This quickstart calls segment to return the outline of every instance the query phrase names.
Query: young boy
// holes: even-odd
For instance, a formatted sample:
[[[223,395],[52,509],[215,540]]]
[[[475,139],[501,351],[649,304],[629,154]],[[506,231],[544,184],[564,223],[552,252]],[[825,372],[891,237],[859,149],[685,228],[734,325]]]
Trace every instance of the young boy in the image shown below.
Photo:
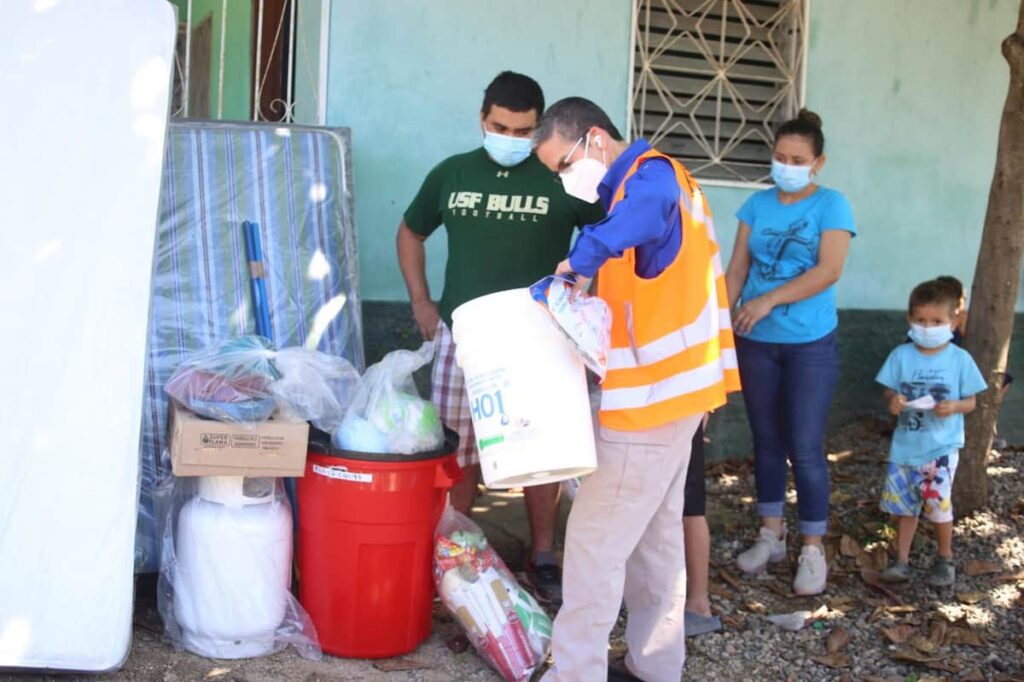
[[[953,323],[960,303],[956,294],[944,281],[932,280],[918,285],[910,295],[908,316],[911,344],[902,344],[892,351],[875,380],[886,387],[885,396],[891,413],[899,417],[892,441],[888,471],[880,507],[883,511],[898,517],[898,560],[883,573],[884,580],[898,582],[910,579],[909,554],[921,511],[934,524],[938,545],[938,555],[925,581],[932,586],[949,586],[955,582],[955,570],[952,559],[952,487],[960,449],[964,443],[964,415],[975,409],[975,395],[986,388],[986,382],[969,354],[953,343]]]

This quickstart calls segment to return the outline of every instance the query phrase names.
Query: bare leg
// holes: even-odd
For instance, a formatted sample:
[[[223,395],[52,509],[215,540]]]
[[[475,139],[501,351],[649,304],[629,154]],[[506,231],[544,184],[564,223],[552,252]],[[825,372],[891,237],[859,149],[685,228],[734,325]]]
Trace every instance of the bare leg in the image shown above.
[[[467,516],[471,516],[471,509],[475,502],[478,492],[478,487],[480,476],[480,465],[476,464],[463,469],[463,477],[450,489],[449,496],[452,507],[457,511]]]
[[[812,545],[821,548],[822,546],[822,536],[803,536],[803,545]]]
[[[938,556],[951,559],[953,555],[952,548],[952,531],[953,525],[951,521],[944,523],[932,523],[934,528],[938,545]]]
[[[683,516],[687,586],[685,610],[705,616],[712,616],[708,592],[708,579],[710,555],[710,535],[705,516]]]
[[[897,548],[899,561],[909,562],[909,554],[918,525],[918,516],[898,516]],[[951,524],[942,524],[948,526],[951,532]],[[937,528],[941,524],[935,524]]]
[[[783,519],[780,517],[762,517],[762,526],[771,529],[775,534],[777,538],[781,538],[783,533]]]
[[[553,551],[561,485],[559,483],[525,487],[524,496],[531,536],[531,552],[530,561],[535,561],[537,553],[549,553]]]

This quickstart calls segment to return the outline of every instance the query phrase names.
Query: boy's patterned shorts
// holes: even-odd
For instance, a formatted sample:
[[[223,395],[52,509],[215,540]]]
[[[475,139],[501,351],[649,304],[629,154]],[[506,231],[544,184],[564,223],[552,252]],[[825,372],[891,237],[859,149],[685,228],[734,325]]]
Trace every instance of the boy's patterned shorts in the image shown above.
[[[952,486],[958,462],[959,450],[954,450],[951,454],[941,457],[922,466],[910,466],[890,462],[880,507],[883,512],[899,516],[920,516],[923,510],[925,518],[935,523],[945,523],[953,521],[952,504]]]

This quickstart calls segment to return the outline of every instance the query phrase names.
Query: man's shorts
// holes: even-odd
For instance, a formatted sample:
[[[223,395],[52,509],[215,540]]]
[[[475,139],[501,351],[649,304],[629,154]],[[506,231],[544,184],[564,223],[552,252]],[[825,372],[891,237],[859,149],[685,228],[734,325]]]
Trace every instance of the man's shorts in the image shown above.
[[[457,365],[455,355],[455,344],[449,327],[442,321],[435,336],[436,350],[432,376],[432,401],[438,409],[440,418],[444,425],[458,434],[460,442],[456,455],[460,466],[464,468],[480,463],[472,421],[469,400],[465,388],[463,371]]]
[[[683,517],[698,517],[705,516],[706,512],[705,454],[704,449],[704,431],[702,426],[698,426],[692,442],[691,455],[688,467],[684,493],[684,504]]]
[[[922,466],[910,466],[890,462],[880,506],[882,511],[893,515],[916,517],[924,513],[925,518],[935,523],[945,523],[953,521],[952,498],[952,488],[958,461],[959,452],[955,449],[951,454],[939,458]]]

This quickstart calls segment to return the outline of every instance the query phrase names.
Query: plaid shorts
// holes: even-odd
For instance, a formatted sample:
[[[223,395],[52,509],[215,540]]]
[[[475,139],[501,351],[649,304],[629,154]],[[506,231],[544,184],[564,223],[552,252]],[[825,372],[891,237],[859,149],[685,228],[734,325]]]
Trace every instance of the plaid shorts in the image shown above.
[[[455,344],[449,327],[442,321],[439,325],[436,337],[436,352],[432,376],[432,401],[438,409],[440,417],[444,425],[458,434],[460,442],[456,457],[463,468],[479,463],[479,456],[472,422],[469,399],[465,388],[463,371],[457,365],[455,355]]]
[[[951,454],[941,457],[922,466],[910,466],[890,462],[880,507],[883,512],[899,516],[920,516],[923,510],[925,518],[935,523],[945,523],[953,521],[952,498],[952,488],[958,461],[958,451],[954,450]]]

